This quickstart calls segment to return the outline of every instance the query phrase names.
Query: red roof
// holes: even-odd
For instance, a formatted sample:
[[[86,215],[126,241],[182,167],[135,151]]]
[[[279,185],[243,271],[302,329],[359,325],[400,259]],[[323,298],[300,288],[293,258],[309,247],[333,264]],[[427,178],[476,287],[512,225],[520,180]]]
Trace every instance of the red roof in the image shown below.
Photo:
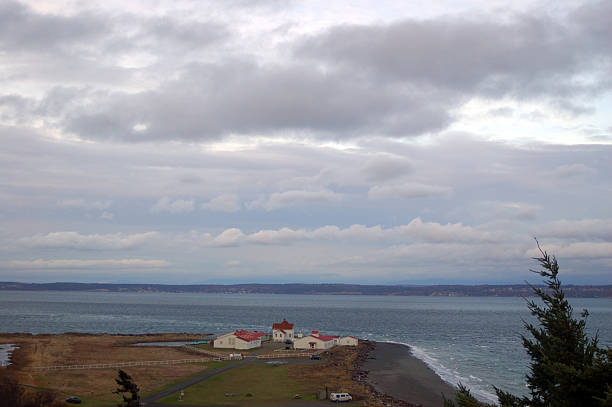
[[[280,323],[273,323],[273,329],[280,329],[278,330],[289,329],[287,330],[293,329],[294,325],[294,324],[287,322],[284,318],[283,321]]]
[[[269,336],[269,334],[265,332],[255,330],[254,332],[253,330],[253,334],[260,336],[258,337]]]
[[[249,342],[257,340],[259,340],[262,336],[254,332],[250,332],[245,330],[241,330],[239,331],[235,331],[234,334],[236,337],[242,340]]]
[[[335,338],[332,336],[328,336],[319,334],[317,335],[310,335],[313,337],[325,342],[333,340]]]

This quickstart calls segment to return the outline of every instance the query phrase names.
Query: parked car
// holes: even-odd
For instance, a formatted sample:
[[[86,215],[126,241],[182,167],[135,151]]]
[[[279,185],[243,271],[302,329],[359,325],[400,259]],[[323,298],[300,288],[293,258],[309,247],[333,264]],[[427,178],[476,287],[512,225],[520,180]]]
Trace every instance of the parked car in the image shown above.
[[[80,398],[76,396],[72,396],[64,400],[68,403],[77,404],[81,404],[81,402],[82,402]]]
[[[316,354],[312,354],[310,357],[311,360],[321,360],[321,356]]]
[[[290,340],[288,339],[287,339],[284,343],[290,345],[294,343]]]
[[[330,396],[330,401],[341,402],[347,402],[352,400],[352,396],[348,393],[344,392],[331,392],[329,398]]]

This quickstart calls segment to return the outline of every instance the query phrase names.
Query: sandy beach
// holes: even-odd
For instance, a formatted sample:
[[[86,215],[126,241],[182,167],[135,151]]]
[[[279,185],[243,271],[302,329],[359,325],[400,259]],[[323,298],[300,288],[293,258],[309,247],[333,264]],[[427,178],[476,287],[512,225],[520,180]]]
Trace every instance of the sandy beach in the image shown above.
[[[400,400],[404,400],[414,404],[420,404],[426,407],[440,407],[443,403],[442,393],[448,398],[453,398],[454,388],[443,380],[430,368],[423,362],[411,354],[409,347],[397,344],[377,342],[375,350],[370,353],[370,357],[363,366],[364,370],[368,371],[368,381],[379,391]]]

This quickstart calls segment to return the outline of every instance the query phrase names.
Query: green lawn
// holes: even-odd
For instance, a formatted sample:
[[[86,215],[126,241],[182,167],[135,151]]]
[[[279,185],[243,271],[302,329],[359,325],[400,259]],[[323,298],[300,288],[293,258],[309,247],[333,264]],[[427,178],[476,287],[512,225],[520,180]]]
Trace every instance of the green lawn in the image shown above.
[[[201,374],[205,371],[203,370],[192,375],[173,382],[171,382],[161,387],[156,389],[153,391],[142,394],[141,397],[146,397],[160,392],[183,382]],[[193,363],[193,365],[207,366],[209,368],[205,370],[212,370],[231,364],[236,363],[236,361],[214,361],[210,362]]]
[[[212,377],[200,383],[186,389],[183,401],[178,401],[178,392],[172,395],[160,400],[161,403],[176,405],[187,404],[220,405],[266,405],[272,403],[281,403],[294,400],[295,394],[300,394],[303,400],[316,400],[316,387],[288,377],[288,365],[282,365],[278,366],[261,364],[262,365],[248,365],[235,368]],[[249,392],[253,397],[246,397]]]

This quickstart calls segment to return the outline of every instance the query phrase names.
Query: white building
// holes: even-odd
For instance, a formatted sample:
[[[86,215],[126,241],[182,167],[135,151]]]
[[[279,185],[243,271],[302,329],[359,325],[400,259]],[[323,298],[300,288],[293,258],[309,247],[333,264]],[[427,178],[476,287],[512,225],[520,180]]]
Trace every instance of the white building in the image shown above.
[[[242,350],[246,350],[261,347],[261,336],[260,334],[247,331],[236,331],[222,335],[216,338],[213,343],[214,348],[221,348]]]
[[[275,342],[284,342],[285,340],[289,340],[294,341],[294,324],[290,323],[283,319],[282,323],[273,323],[272,340]]]
[[[294,349],[311,349],[324,350],[332,348],[335,344],[334,337],[332,336],[321,335],[318,331],[312,331],[311,335],[304,336],[301,338],[296,338],[294,341]]]
[[[339,345],[342,346],[357,346],[358,344],[358,338],[351,336],[346,336],[339,339]]]

